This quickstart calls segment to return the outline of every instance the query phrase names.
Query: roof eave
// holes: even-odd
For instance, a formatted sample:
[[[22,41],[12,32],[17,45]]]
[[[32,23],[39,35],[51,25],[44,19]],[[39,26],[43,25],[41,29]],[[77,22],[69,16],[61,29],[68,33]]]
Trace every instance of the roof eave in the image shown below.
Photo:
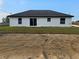
[[[75,17],[73,16],[6,16],[9,17]]]

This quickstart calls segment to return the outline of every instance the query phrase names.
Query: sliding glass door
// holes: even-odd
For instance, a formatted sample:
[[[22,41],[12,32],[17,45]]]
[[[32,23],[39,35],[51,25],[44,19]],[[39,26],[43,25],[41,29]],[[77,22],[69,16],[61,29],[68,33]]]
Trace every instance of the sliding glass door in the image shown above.
[[[37,19],[35,18],[30,18],[30,26],[37,26]]]

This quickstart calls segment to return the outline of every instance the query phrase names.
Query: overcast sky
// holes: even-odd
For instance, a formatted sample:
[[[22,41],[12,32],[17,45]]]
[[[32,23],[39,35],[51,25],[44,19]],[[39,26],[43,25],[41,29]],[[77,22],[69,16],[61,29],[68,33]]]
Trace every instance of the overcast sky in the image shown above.
[[[75,16],[74,19],[75,20],[79,20],[79,0],[0,0],[0,12],[3,12],[1,13],[0,14],[4,13],[8,13],[6,14],[11,13],[16,13],[27,10],[34,9],[39,9],[42,10],[40,9],[45,10],[53,10],[66,13],[69,14],[71,14]]]

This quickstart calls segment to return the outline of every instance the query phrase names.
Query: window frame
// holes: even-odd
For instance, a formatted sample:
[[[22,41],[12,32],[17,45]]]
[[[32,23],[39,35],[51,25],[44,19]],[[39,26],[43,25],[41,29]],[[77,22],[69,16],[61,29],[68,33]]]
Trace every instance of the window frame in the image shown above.
[[[65,24],[66,23],[66,19],[64,18],[60,18],[60,24]]]
[[[22,24],[22,18],[18,18],[18,24]]]
[[[47,22],[51,22],[51,18],[47,18]]]

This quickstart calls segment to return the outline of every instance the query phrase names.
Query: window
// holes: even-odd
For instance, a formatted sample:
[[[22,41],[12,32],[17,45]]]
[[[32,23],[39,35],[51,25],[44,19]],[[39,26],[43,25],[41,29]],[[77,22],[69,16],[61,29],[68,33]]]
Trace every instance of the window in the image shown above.
[[[30,18],[30,26],[37,26],[37,19],[35,18]]]
[[[18,18],[18,24],[22,24],[22,18]]]
[[[47,22],[51,22],[51,18],[47,18]]]
[[[65,18],[61,18],[60,20],[60,24],[65,24]]]

